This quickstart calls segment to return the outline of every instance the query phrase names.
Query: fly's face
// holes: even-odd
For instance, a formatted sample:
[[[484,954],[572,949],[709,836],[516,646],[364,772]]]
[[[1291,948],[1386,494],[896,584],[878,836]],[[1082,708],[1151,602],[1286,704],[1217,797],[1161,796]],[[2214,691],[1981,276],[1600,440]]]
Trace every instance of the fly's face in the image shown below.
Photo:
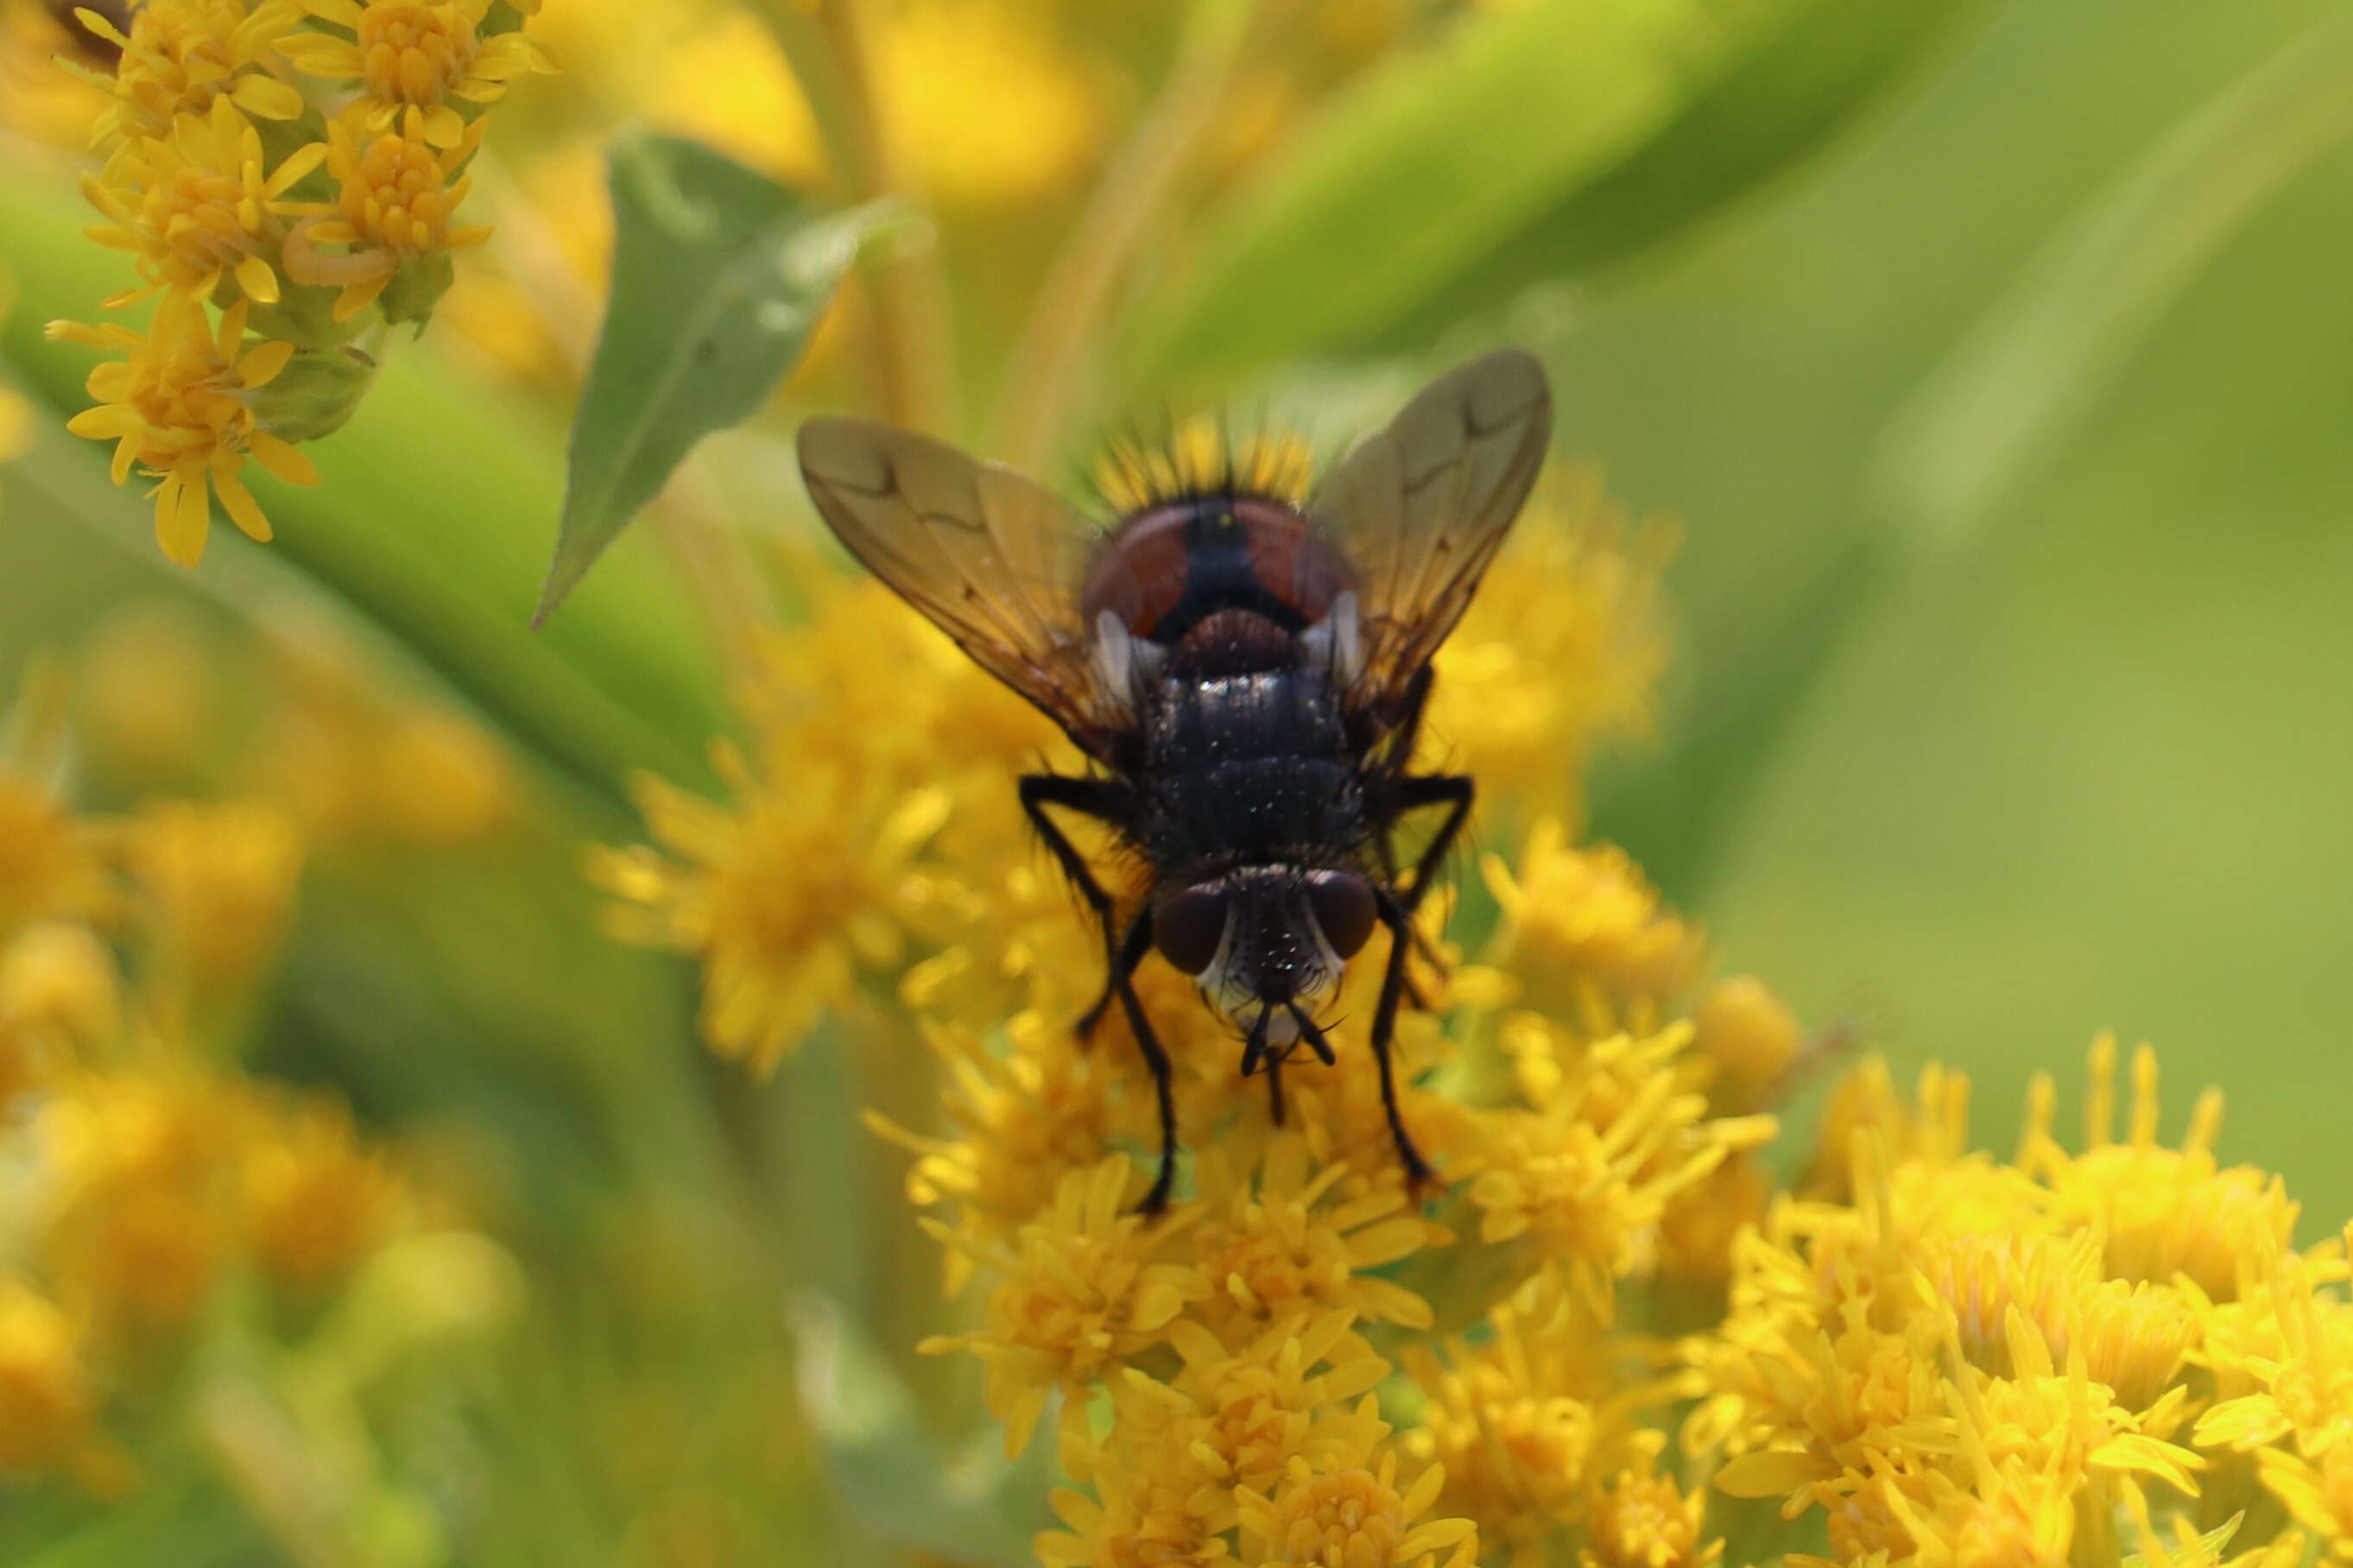
[[[1348,960],[1364,947],[1377,921],[1377,897],[1366,879],[1343,870],[1251,868],[1164,893],[1156,902],[1152,927],[1158,950],[1177,968],[1194,976],[1207,1003],[1245,1034],[1250,1045],[1243,1071],[1249,1073],[1270,1046],[1281,1054],[1303,1038],[1326,1060],[1331,1056],[1313,1013],[1335,989]]]

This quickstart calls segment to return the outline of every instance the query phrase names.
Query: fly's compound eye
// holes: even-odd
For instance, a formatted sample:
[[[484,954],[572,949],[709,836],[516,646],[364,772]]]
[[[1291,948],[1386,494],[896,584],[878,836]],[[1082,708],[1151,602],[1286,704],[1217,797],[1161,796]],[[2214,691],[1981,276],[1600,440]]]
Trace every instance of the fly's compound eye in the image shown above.
[[[1378,913],[1373,890],[1364,879],[1345,872],[1321,870],[1309,873],[1306,879],[1306,896],[1310,911],[1333,951],[1344,961],[1357,952],[1369,939]]]
[[[1198,976],[1210,966],[1225,939],[1229,900],[1228,890],[1220,885],[1209,884],[1185,889],[1165,898],[1155,913],[1154,935],[1156,945],[1168,961],[1183,973]]]

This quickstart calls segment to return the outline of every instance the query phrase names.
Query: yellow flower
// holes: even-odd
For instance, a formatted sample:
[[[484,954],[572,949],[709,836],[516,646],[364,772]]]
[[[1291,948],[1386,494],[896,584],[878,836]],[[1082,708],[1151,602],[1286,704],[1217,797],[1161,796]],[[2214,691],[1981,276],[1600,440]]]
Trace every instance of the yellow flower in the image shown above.
[[[159,481],[155,489],[157,539],[167,558],[192,569],[201,558],[210,521],[209,492],[216,492],[237,528],[258,542],[270,539],[270,525],[239,475],[248,457],[286,483],[315,484],[318,477],[307,457],[258,425],[249,393],[274,379],[293,355],[293,344],[271,341],[243,347],[248,304],[241,300],[224,312],[217,333],[205,332],[201,313],[179,313],[168,323],[160,318],[147,338],[116,326],[90,327],[71,322],[50,323],[51,337],[128,353],[126,361],[102,364],[91,373],[87,389],[101,404],[69,419],[67,429],[86,437],[116,441],[111,475],[120,485],[135,467]]]
[[[2258,1459],[2263,1483],[2284,1502],[2295,1520],[2323,1541],[2329,1557],[2337,1563],[2353,1562],[2353,1444],[2332,1447],[2317,1465],[2280,1449],[2264,1449]]]
[[[1440,1500],[1447,1510],[1478,1521],[1483,1543],[1492,1554],[1508,1546],[1511,1568],[1539,1568],[1599,1503],[1602,1479],[1622,1472],[1636,1458],[1638,1414],[1675,1397],[1672,1381],[1627,1375],[1633,1365],[1658,1359],[1656,1350],[1613,1334],[1601,1314],[1556,1274],[1546,1273],[1493,1312],[1478,1341],[1451,1341],[1440,1357],[1417,1346],[1405,1362],[1428,1401],[1407,1440],[1414,1455],[1441,1468],[1447,1479]]]
[[[1216,1562],[1228,1556],[1239,1520],[1238,1488],[1268,1489],[1281,1481],[1293,1455],[1354,1455],[1362,1438],[1355,1422],[1328,1413],[1378,1384],[1389,1369],[1353,1331],[1349,1312],[1289,1319],[1239,1348],[1229,1348],[1199,1324],[1183,1319],[1170,1326],[1169,1343],[1182,1358],[1182,1369],[1166,1384],[1132,1366],[1111,1384],[1111,1428],[1100,1440],[1065,1443],[1062,1466],[1072,1478],[1091,1484],[1093,1494],[1062,1490],[1052,1500],[1067,1528],[1039,1536],[1037,1552],[1047,1564]]]
[[[98,121],[92,144],[106,147],[124,138],[167,136],[182,115],[209,116],[217,99],[227,98],[238,110],[269,120],[290,120],[302,113],[302,99],[293,88],[266,72],[266,58],[278,41],[299,23],[301,12],[289,0],[266,0],[249,6],[245,0],[148,0],[132,10],[127,33],[93,11],[78,12],[85,26],[123,51],[111,83],[116,101]]]
[[[926,1340],[918,1348],[927,1354],[966,1350],[986,1363],[988,1406],[1005,1425],[1008,1457],[1024,1449],[1050,1396],[1064,1394],[1066,1424],[1082,1421],[1085,1390],[1111,1373],[1119,1363],[1166,1341],[1178,1314],[1210,1292],[1208,1282],[1196,1268],[1161,1259],[1184,1229],[1184,1216],[1173,1215],[1150,1223],[1130,1209],[1146,1185],[1126,1157],[1113,1154],[1091,1170],[1071,1172],[1059,1183],[1052,1204],[1006,1244],[986,1243],[926,1218],[923,1227],[944,1246],[967,1253],[979,1267],[999,1278],[987,1304],[984,1329]]]
[[[1398,1489],[1398,1454],[1384,1441],[1388,1429],[1378,1418],[1376,1396],[1367,1394],[1352,1418],[1358,1434],[1354,1451],[1292,1456],[1279,1482],[1262,1490],[1242,1488],[1236,1494],[1243,1550],[1239,1560],[1248,1565],[1297,1564],[1325,1568],[1401,1568],[1431,1562],[1445,1552],[1447,1568],[1468,1568],[1478,1557],[1477,1526],[1463,1518],[1420,1519],[1440,1498],[1445,1479],[1442,1467],[1428,1466],[1403,1489]]]
[[[1654,1473],[1655,1445],[1644,1445],[1635,1465],[1618,1473],[1600,1492],[1586,1533],[1588,1544],[1578,1552],[1579,1568],[1708,1568],[1723,1557],[1725,1542],[1705,1537],[1707,1495],[1704,1488],[1683,1491],[1672,1478]]]
[[[1573,848],[1559,819],[1546,816],[1531,829],[1515,868],[1493,855],[1482,860],[1482,874],[1504,915],[1493,962],[1519,981],[1529,1005],[1558,1016],[1575,1016],[1588,995],[1597,992],[1618,1009],[1654,1016],[1690,986],[1706,958],[1702,935],[1662,907],[1659,896],[1623,851],[1609,846]]]
[[[1618,1035],[1562,1058],[1556,1031],[1531,1015],[1515,1021],[1524,1082],[1538,1108],[1499,1110],[1482,1119],[1468,1195],[1485,1244],[1520,1242],[1590,1279],[1621,1275],[1644,1263],[1668,1200],[1701,1180],[1730,1153],[1770,1136],[1768,1118],[1708,1122],[1704,1096],[1680,1088],[1670,1067],[1692,1039],[1689,1024],[1677,1024],[1651,1037]]]
[[[1193,1314],[1231,1342],[1302,1310],[1341,1307],[1367,1321],[1427,1328],[1431,1310],[1419,1296],[1370,1272],[1443,1239],[1443,1233],[1409,1208],[1400,1183],[1393,1180],[1350,1197],[1341,1186],[1349,1168],[1332,1163],[1316,1169],[1305,1138],[1288,1132],[1270,1141],[1253,1170],[1241,1165],[1225,1147],[1205,1150],[1198,1160],[1199,1216],[1187,1251],[1215,1293]]]
[[[85,175],[81,187],[89,201],[113,222],[86,230],[92,240],[135,255],[148,287],[114,295],[101,303],[111,310],[166,289],[171,309],[187,310],[210,298],[227,275],[247,298],[261,304],[278,301],[280,290],[273,266],[285,238],[283,194],[323,160],[326,149],[316,142],[298,149],[266,174],[259,134],[224,96],[205,117],[183,116],[164,136],[142,139],[109,163],[103,174]]]
[[[552,68],[543,50],[517,31],[483,37],[480,29],[492,0],[301,0],[309,15],[352,32],[352,39],[308,31],[290,34],[278,42],[279,52],[304,73],[331,80],[356,82],[363,95],[358,106],[369,130],[381,130],[406,109],[421,112],[423,139],[437,148],[456,148],[466,136],[466,118],[451,100],[480,106],[502,98],[514,78]]]
[[[2193,1110],[2189,1130],[2179,1151],[2158,1144],[2157,1061],[2147,1046],[2135,1052],[2132,1067],[2134,1095],[2127,1142],[2112,1142],[2116,1041],[2104,1035],[2093,1047],[2089,1068],[2093,1092],[2086,1112],[2086,1150],[2079,1155],[2067,1154],[2049,1134],[2046,1097],[2022,1143],[2021,1166],[2036,1171],[2052,1188],[2061,1221],[2097,1228],[2105,1236],[2108,1272],[2120,1278],[2166,1283],[2185,1273],[2214,1300],[2233,1300],[2243,1263],[2287,1245],[2297,1212],[2280,1181],[2250,1166],[2221,1167],[2211,1152],[2221,1112],[2220,1094],[2210,1090]]]
[[[2253,1384],[2255,1391],[2216,1404],[2199,1419],[2195,1439],[2201,1445],[2246,1450],[2292,1438],[2304,1456],[2313,1459],[2353,1445],[2353,1305],[2318,1288],[2313,1261],[2286,1248],[2279,1248],[2249,1279],[2259,1289],[2243,1306],[2260,1318],[2265,1342],[2254,1354],[2229,1342],[2211,1347],[2205,1358],[2230,1385]]]
[[[457,226],[453,216],[470,188],[470,179],[459,173],[479,145],[483,122],[475,121],[445,148],[428,139],[426,112],[410,105],[394,126],[372,131],[361,115],[348,116],[331,124],[323,160],[340,192],[332,204],[288,204],[287,212],[311,215],[296,225],[284,246],[284,266],[289,278],[310,286],[341,286],[332,314],[336,322],[348,321],[375,301],[404,264],[482,243],[491,232],[488,226]],[[351,247],[343,255],[326,255],[321,246]]]
[[[1072,1049],[1065,1025],[1026,1012],[1008,1028],[1009,1049],[997,1053],[966,1032],[935,1025],[923,1029],[925,1042],[948,1070],[947,1114],[960,1131],[955,1138],[927,1137],[905,1130],[878,1112],[868,1111],[870,1128],[918,1155],[906,1178],[909,1201],[927,1207],[953,1198],[958,1205],[957,1226],[970,1236],[1000,1240],[1047,1205],[1065,1173],[1096,1165],[1109,1149],[1113,1116],[1106,1051]],[[948,1252],[950,1291],[960,1287],[970,1260],[965,1253]]]
[[[712,1047],[765,1071],[795,1046],[824,1010],[849,1000],[860,967],[892,962],[902,951],[903,932],[882,910],[882,901],[915,851],[938,829],[944,801],[920,794],[871,837],[856,834],[859,808],[818,793],[835,781],[817,773],[798,790],[757,784],[738,753],[722,747],[716,759],[740,803],[733,810],[699,799],[656,779],[639,780],[635,795],[650,833],[671,858],[649,849],[600,852],[588,862],[591,877],[624,901],[608,922],[626,940],[696,952],[704,960],[702,1029]]]

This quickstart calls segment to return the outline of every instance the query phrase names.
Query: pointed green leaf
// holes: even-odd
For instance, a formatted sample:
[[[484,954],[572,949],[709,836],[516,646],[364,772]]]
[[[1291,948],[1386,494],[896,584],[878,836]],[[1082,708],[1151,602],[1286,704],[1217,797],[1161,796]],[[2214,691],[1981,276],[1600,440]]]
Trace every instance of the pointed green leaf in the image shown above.
[[[837,284],[876,220],[875,209],[820,216],[799,195],[697,142],[634,132],[616,141],[610,153],[609,180],[616,235],[611,291],[606,319],[573,426],[567,485],[557,546],[533,622],[543,622],[702,437],[749,418],[797,360]]]

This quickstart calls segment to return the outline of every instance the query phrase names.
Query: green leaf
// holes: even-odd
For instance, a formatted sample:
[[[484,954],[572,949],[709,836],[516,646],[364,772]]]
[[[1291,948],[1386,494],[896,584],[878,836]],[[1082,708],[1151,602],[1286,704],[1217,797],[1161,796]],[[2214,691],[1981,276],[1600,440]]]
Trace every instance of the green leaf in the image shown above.
[[[1981,0],[1798,0],[1767,7],[1762,22],[1712,81],[1705,83],[1656,134],[1611,168],[1568,184],[1554,205],[1401,318],[1388,340],[1400,346],[1427,343],[1467,319],[1492,312],[1535,284],[1590,277],[1684,235],[1820,148],[1899,81]]]
[[[1209,218],[1190,288],[1134,331],[1122,361],[1139,385],[1231,372],[1240,366],[1434,336],[1465,314],[1495,309],[1533,281],[1579,277],[1683,230],[1810,147],[1971,0],[1920,0],[1891,6],[1871,0],[1549,0],[1464,21],[1440,47],[1399,61],[1329,102],[1293,153]]]
[[[615,141],[608,175],[616,234],[611,294],[606,319],[575,419],[559,539],[533,623],[543,621],[701,438],[754,415],[803,351],[828,300],[877,218],[875,208],[821,217],[797,195],[698,142],[635,132]]]

